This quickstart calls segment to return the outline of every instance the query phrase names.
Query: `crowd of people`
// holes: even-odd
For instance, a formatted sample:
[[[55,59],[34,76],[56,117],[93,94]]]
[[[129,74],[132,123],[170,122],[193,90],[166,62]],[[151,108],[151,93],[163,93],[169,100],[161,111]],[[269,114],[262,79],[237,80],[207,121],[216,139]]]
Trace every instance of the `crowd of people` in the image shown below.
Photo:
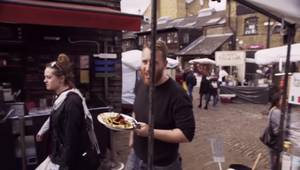
[[[225,80],[225,76],[229,75],[227,74],[223,74],[228,72],[224,71],[223,70],[221,77],[220,76],[213,73],[209,76],[207,71],[199,72],[200,71],[195,71],[193,67],[188,67],[190,68],[185,69],[183,73],[178,72],[176,78],[176,80],[186,91],[192,100],[193,98],[193,91],[194,87],[199,87],[199,103],[198,107],[201,108],[208,109],[209,103],[212,97],[213,104],[212,102],[212,106],[216,106],[219,100],[219,87],[223,80],[224,82]],[[203,108],[202,103],[203,99],[205,99],[205,103]],[[199,81],[198,83],[196,82]]]

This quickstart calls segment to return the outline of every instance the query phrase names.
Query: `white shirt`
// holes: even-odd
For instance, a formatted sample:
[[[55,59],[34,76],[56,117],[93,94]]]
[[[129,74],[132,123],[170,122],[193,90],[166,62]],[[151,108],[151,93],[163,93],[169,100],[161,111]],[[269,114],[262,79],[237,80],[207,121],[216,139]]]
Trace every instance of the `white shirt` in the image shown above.
[[[223,70],[220,70],[219,75],[219,79],[217,80],[222,81],[222,78],[228,76],[228,74],[225,70],[221,69]]]

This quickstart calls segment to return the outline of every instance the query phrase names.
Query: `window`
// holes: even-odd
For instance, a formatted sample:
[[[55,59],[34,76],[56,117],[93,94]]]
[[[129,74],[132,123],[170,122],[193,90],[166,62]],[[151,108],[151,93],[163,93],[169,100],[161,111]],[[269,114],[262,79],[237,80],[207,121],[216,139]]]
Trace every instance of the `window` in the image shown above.
[[[178,43],[178,36],[177,32],[169,32],[171,33],[167,33],[167,44],[176,43]]]
[[[250,35],[257,34],[257,30],[258,18],[256,17],[252,17],[250,18],[246,18],[245,21],[245,25],[244,34],[246,35]]]
[[[138,45],[141,46],[143,45],[143,37],[141,36],[139,36],[138,41]]]
[[[282,28],[281,29],[281,24],[277,22],[273,27],[273,32],[271,33],[280,33],[280,32]]]
[[[184,44],[189,43],[189,33],[184,33],[183,38],[183,43],[186,43]]]
[[[146,36],[145,34],[144,39],[144,45],[149,46],[151,45],[151,39],[150,35],[148,35]]]
[[[173,41],[174,43],[178,43],[178,33],[177,32],[173,32]]]
[[[162,35],[158,35],[157,38],[157,40],[165,41]]]
[[[171,33],[167,33],[167,44],[169,44],[173,42],[172,35]]]

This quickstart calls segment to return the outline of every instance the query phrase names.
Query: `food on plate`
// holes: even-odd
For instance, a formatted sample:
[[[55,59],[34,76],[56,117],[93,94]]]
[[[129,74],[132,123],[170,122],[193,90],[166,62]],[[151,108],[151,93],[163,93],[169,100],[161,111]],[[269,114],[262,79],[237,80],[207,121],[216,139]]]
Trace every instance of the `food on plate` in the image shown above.
[[[125,119],[125,117],[120,114],[115,114],[117,115],[109,115],[111,116],[107,115],[102,117],[104,122],[108,125],[115,128],[130,129],[132,129],[134,126],[132,121]]]

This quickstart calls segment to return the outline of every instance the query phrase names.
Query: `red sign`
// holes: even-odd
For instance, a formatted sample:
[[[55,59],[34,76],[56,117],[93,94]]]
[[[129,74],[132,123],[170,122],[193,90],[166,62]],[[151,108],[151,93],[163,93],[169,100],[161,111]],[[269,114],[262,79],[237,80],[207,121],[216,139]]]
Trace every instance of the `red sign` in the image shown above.
[[[251,45],[246,45],[246,49],[263,49],[266,47],[264,45],[260,44],[249,44]]]

